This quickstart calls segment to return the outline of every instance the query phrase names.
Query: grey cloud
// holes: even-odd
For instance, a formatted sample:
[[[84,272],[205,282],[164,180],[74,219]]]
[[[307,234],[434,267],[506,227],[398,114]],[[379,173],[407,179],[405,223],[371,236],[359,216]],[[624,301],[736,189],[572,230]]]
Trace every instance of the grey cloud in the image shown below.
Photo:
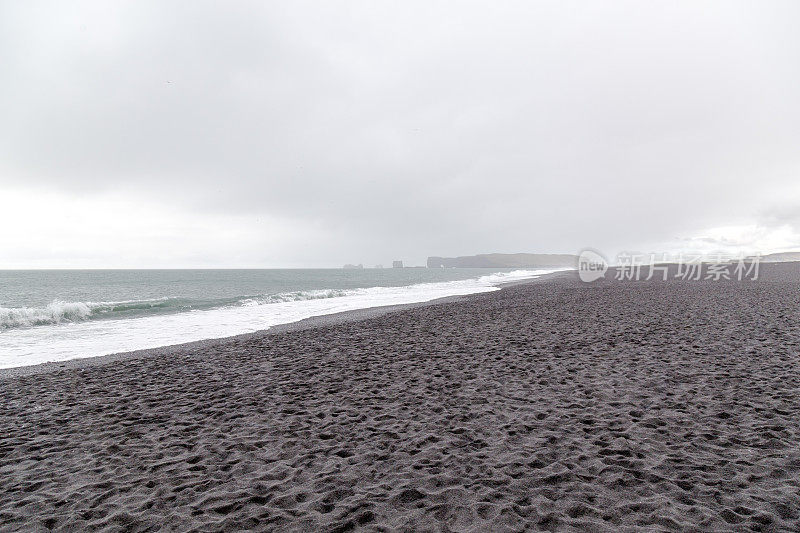
[[[800,14],[796,2],[612,3],[394,3],[370,2],[308,3],[97,3],[66,7],[62,4],[5,3],[0,21],[0,59],[5,77],[0,87],[0,185],[34,184],[86,195],[111,190],[175,202],[200,214],[207,212],[275,215],[329,228],[354,260],[378,263],[394,250],[413,255],[529,251],[572,252],[583,246],[629,247],[705,226],[736,223],[740,216],[758,214],[760,193],[790,187],[800,159],[796,149],[800,140],[800,41],[791,24]]]

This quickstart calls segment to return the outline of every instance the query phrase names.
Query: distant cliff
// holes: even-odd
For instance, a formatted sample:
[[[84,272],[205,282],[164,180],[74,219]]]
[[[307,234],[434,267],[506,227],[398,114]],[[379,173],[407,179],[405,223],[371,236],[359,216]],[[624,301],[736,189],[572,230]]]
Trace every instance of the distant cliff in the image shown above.
[[[800,261],[800,252],[783,252],[781,253],[775,253],[771,254],[763,255],[759,257],[760,262],[791,262]],[[746,259],[753,259],[756,257],[750,257]]]
[[[507,254],[482,254],[471,256],[463,256],[451,258],[433,256],[428,258],[427,263],[428,268],[546,268],[575,268],[577,261],[577,256],[569,254],[531,254],[527,253]]]

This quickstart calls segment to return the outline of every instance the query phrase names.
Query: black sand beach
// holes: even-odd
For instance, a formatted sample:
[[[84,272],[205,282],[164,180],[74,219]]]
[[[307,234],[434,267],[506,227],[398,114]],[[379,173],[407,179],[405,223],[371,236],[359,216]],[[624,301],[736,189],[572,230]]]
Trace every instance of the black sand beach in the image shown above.
[[[169,350],[157,356],[132,356],[20,375],[6,372],[0,383],[0,526],[3,531],[108,529],[117,531],[170,530],[409,530],[481,531],[560,530],[591,531],[800,531],[800,268],[797,264],[763,265],[761,280],[749,282],[597,282],[588,286],[568,275],[506,288],[498,292],[371,316]]]

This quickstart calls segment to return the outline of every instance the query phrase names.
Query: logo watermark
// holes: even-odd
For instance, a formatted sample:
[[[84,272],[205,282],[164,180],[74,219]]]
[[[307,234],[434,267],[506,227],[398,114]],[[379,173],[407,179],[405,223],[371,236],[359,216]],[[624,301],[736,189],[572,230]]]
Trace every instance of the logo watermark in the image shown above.
[[[603,255],[593,249],[585,249],[579,253],[577,268],[580,279],[585,282],[592,282],[605,277],[610,267],[614,267],[613,278],[619,281],[641,281],[678,279],[688,281],[719,281],[724,280],[733,281],[758,280],[761,254],[753,255],[711,254],[621,253],[617,255],[614,262],[610,264]]]
[[[608,264],[604,257],[596,251],[589,249],[584,249],[578,256],[578,273],[582,282],[592,282],[604,277],[608,269]]]

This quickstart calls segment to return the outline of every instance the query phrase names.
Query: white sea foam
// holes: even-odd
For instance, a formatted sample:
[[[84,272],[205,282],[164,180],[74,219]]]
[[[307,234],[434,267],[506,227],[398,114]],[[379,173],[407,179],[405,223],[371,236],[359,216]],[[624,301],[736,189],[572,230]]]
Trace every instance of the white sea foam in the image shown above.
[[[80,302],[66,302],[55,300],[46,306],[34,308],[27,307],[17,308],[10,308],[0,307],[0,329],[34,326],[48,324],[56,324],[64,321],[83,320],[92,314],[92,308],[90,303]]]
[[[492,274],[473,279],[418,284],[398,287],[376,287],[359,289],[299,291],[261,297],[250,297],[225,306],[209,309],[108,320],[90,320],[91,314],[126,302],[53,302],[44,308],[0,309],[0,319],[11,326],[0,330],[0,368],[5,368],[108,354],[222,337],[263,330],[275,325],[293,322],[311,317],[358,309],[389,305],[423,302],[447,296],[472,294],[497,290],[499,284],[536,277],[552,270],[520,270],[512,272]],[[150,305],[145,302],[127,302],[133,305]]]
[[[28,307],[12,308],[0,307],[0,331],[6,329],[30,327],[69,322],[83,321],[100,314],[109,315],[115,312],[126,312],[151,309],[165,306],[166,298],[150,300],[130,300],[111,302],[67,302],[55,299],[44,307]]]
[[[355,294],[358,289],[317,289],[319,290],[296,291],[281,293],[271,295],[252,297],[243,299],[240,303],[247,306],[259,305],[295,301],[300,301],[340,297]]]

